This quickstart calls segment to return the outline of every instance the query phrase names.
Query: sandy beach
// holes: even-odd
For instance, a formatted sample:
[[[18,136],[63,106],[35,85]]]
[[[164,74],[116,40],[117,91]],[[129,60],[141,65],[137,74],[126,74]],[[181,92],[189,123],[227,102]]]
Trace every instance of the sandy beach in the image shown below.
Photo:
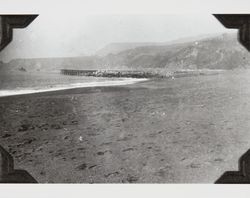
[[[195,183],[212,183],[227,170],[238,170],[238,158],[250,148],[250,71],[229,72],[216,75],[185,77],[181,78],[152,80],[128,85],[80,88],[15,96],[0,97],[0,141],[2,146],[11,153],[15,160],[16,168],[27,170],[40,183]]]

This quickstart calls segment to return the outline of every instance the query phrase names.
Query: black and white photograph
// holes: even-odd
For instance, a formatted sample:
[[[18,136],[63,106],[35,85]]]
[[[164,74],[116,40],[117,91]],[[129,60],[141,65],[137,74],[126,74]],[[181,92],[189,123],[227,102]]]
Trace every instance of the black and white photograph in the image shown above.
[[[0,13],[0,169],[0,183],[78,184],[250,184],[250,24],[250,13],[182,13],[124,14],[86,13],[77,11],[71,12]]]

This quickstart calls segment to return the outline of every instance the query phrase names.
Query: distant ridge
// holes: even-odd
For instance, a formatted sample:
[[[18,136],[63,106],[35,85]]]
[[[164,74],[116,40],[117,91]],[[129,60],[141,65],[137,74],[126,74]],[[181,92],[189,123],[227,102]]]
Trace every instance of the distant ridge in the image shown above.
[[[201,35],[193,37],[187,37],[174,40],[166,42],[117,42],[111,43],[105,46],[96,52],[97,57],[98,56],[103,56],[101,57],[111,54],[117,54],[123,51],[136,48],[138,47],[147,46],[161,46],[175,44],[181,43],[192,42],[208,38],[219,36],[221,34],[208,34],[206,35]]]
[[[151,68],[160,68],[173,70],[194,69],[235,69],[250,68],[250,54],[237,40],[236,34],[223,34],[211,37],[199,39],[184,39],[186,42],[179,40],[174,43],[155,43],[154,45],[151,43],[132,43],[130,44],[124,43],[115,54],[111,53],[105,56],[86,56],[80,57],[58,58],[25,59],[15,59],[6,64],[5,67],[13,71],[19,71],[21,67],[28,72],[47,71],[60,71],[60,69],[126,69],[141,70]],[[129,47],[134,47],[131,49],[125,49]],[[114,46],[118,44],[110,44]]]

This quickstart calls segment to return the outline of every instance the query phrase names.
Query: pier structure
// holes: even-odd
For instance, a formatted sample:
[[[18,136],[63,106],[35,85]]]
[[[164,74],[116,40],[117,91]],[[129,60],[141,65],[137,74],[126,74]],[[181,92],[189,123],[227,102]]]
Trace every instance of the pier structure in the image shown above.
[[[60,73],[64,75],[85,76],[102,77],[115,77],[134,78],[147,78],[160,77],[164,77],[158,73],[149,72],[132,70],[83,70],[65,69],[61,69],[61,71]]]

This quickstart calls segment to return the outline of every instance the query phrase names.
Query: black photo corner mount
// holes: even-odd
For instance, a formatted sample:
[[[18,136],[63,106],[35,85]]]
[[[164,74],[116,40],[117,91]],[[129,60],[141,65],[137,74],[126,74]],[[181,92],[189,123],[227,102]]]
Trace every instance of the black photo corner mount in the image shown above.
[[[250,14],[213,14],[224,26],[225,27],[231,29],[238,29],[238,40],[250,53]]]
[[[0,183],[38,183],[27,171],[23,170],[18,170],[14,169],[14,160],[12,156],[0,145]],[[241,44],[250,52],[250,14],[213,14],[226,28],[234,29],[238,29],[238,39]],[[24,28],[28,26],[38,15],[37,14],[27,15],[0,15],[0,28],[1,32],[0,39],[0,51],[4,49],[12,40],[13,36],[13,28]],[[219,184],[245,184],[250,183],[250,148],[239,160],[239,171],[227,171],[214,183]]]
[[[14,160],[12,156],[1,146],[0,147],[0,183],[38,183],[31,175],[30,173],[24,170],[18,169],[14,169]]]
[[[30,173],[25,170],[21,170],[17,169],[14,168],[14,160],[12,156],[0,145],[0,183],[38,183],[31,175]],[[13,35],[13,29],[16,28],[24,28],[28,26],[38,15],[0,15],[0,51],[1,51],[12,41]]]
[[[2,35],[0,35],[1,40],[0,45],[0,51],[4,49],[12,40],[13,36],[13,29],[16,28],[25,28],[30,24],[31,24],[34,19],[39,15],[36,14],[32,14],[34,15],[0,15],[1,19],[1,23]]]
[[[223,174],[215,183],[216,184],[249,184],[250,182],[250,148],[246,153],[241,156],[239,160],[239,170],[237,171],[228,171]]]

